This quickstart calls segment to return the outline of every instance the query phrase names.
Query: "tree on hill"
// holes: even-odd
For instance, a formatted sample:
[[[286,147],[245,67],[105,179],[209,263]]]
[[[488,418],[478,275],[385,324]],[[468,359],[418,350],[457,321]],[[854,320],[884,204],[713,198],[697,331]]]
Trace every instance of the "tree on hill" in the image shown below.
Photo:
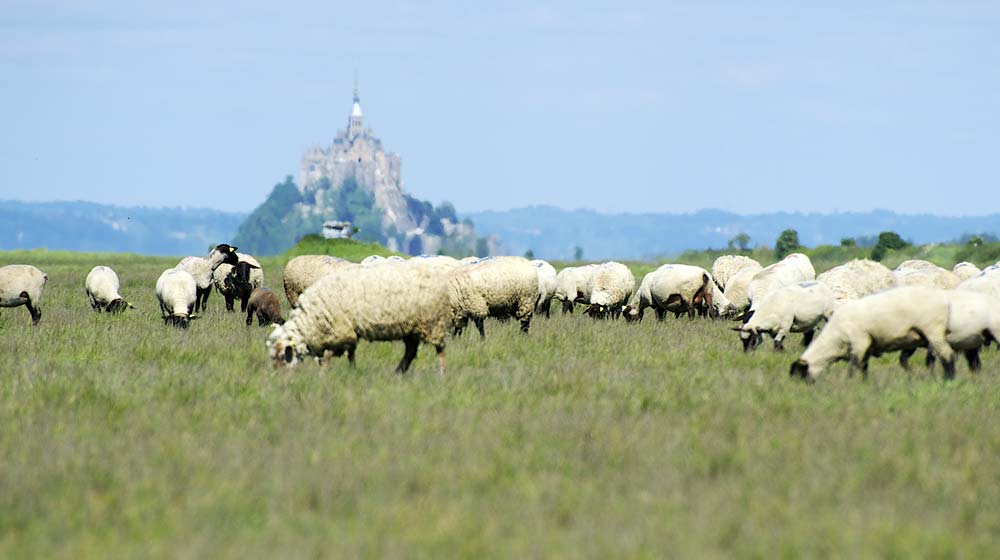
[[[741,232],[729,240],[727,245],[730,250],[737,250],[741,252],[746,252],[750,249],[751,236],[745,232]]]
[[[904,248],[911,245],[901,238],[898,233],[891,231],[880,232],[877,241],[872,251],[871,259],[875,261],[881,261],[886,255],[889,250],[896,250]]]
[[[775,243],[775,251],[777,259],[781,259],[801,248],[797,231],[793,229],[787,229],[782,231]]]

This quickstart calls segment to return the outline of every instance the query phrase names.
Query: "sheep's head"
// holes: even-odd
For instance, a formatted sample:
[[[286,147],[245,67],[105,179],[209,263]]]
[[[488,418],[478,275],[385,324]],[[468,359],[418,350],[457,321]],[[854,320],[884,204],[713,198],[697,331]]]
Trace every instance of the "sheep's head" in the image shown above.
[[[293,367],[302,361],[304,346],[295,342],[290,332],[282,325],[277,325],[269,336],[266,342],[271,360],[274,367]]]
[[[259,269],[260,267],[240,260],[232,269],[226,277],[224,281],[226,286],[243,290],[250,291],[252,288],[250,284],[250,271],[253,269]]]
[[[626,322],[641,322],[643,315],[643,311],[633,304],[628,304],[623,309],[623,316]]]
[[[105,310],[106,313],[117,314],[123,312],[129,308],[133,308],[134,306],[123,299],[121,297],[110,302],[107,306]]]
[[[213,263],[213,268],[223,263],[235,266],[239,261],[236,247],[224,243],[217,245],[208,255],[206,259]]]
[[[790,371],[789,373],[791,378],[800,377],[805,383],[813,383],[815,379],[814,375],[809,372],[810,368],[808,362],[800,358],[791,364]]]
[[[596,303],[591,303],[588,307],[585,312],[589,316],[596,319],[603,319],[607,314],[609,309],[608,306]]]
[[[739,327],[733,327],[732,330],[738,332],[743,345],[743,352],[749,352],[755,350],[763,342],[763,336],[757,329],[744,325]]]

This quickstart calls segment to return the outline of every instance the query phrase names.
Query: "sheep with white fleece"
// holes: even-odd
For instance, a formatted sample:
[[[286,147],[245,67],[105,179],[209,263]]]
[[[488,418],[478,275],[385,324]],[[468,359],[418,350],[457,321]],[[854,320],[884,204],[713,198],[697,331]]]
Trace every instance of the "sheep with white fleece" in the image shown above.
[[[93,310],[99,312],[104,311],[114,314],[120,313],[133,306],[120,295],[120,281],[118,276],[112,268],[105,266],[99,265],[92,268],[85,280],[85,291]]]
[[[226,244],[219,244],[205,257],[188,256],[182,259],[175,268],[186,270],[195,278],[198,292],[194,311],[204,310],[211,291],[214,270],[223,264],[235,265],[238,261],[237,248]]]
[[[749,307],[750,303],[748,295],[748,288],[753,279],[762,268],[751,267],[747,267],[740,270],[731,276],[727,282],[723,293],[732,304],[736,310],[740,311],[745,310]]]
[[[974,276],[963,281],[955,290],[971,291],[983,293],[990,295],[995,298],[1000,299],[1000,265],[992,265],[985,268]]]
[[[743,270],[750,268],[759,271],[763,268],[758,261],[746,256],[738,255],[723,255],[714,260],[711,270],[711,274],[714,280],[721,289],[725,291],[730,280]]]
[[[546,261],[537,259],[529,262],[536,268],[538,279],[538,287],[539,297],[536,309],[536,313],[544,313],[547,320],[550,316],[550,312],[551,302],[554,296],[557,285],[557,274],[554,267]]]
[[[860,298],[883,290],[892,288],[897,286],[897,279],[893,272],[880,263],[866,259],[856,259],[847,263],[834,267],[819,275],[815,278],[829,287],[838,302],[842,302]]]
[[[835,312],[829,322],[790,369],[791,377],[800,376],[807,381],[814,381],[832,362],[848,359],[853,369],[859,367],[867,378],[868,358],[888,352],[926,347],[944,364],[946,379],[954,376],[954,352],[946,340],[949,314],[949,299],[947,291],[923,287],[898,287],[844,303]]]
[[[589,307],[586,312],[596,319],[608,317],[617,318],[621,315],[622,307],[628,303],[635,290],[635,276],[626,265],[613,261],[609,261],[598,266],[594,272],[593,276]]]
[[[982,346],[997,342],[1000,335],[1000,300],[987,294],[964,290],[951,290],[946,292],[949,299],[949,313],[946,339],[953,350],[963,353],[971,371],[977,371],[982,367],[979,353]],[[901,351],[900,365],[908,370],[908,359],[914,353],[915,349]],[[928,353],[926,362],[929,367],[935,362],[933,353]]]
[[[893,272],[896,277],[899,286],[920,286],[944,289],[955,289],[961,282],[958,276],[952,272],[927,261],[921,260],[908,260],[900,264]]]
[[[783,351],[783,341],[790,332],[803,333],[803,346],[808,346],[821,322],[830,318],[833,314],[836,305],[835,296],[829,287],[821,282],[814,280],[781,287],[766,297],[754,311],[748,312],[744,319],[744,324],[733,329],[739,332],[745,353],[755,349],[763,342],[763,335],[768,334],[773,338],[775,351]]]
[[[42,317],[39,305],[48,276],[39,269],[30,265],[15,264],[0,267],[0,307],[14,307],[25,306],[28,310],[32,320],[32,325],[37,325]]]
[[[677,318],[686,312],[692,320],[697,312],[715,317],[718,313],[730,314],[732,310],[730,302],[724,298],[722,303],[715,301],[715,297],[721,294],[710,274],[701,267],[679,264],[666,264],[645,275],[630,303],[624,310],[624,315],[627,321],[641,321],[647,307],[653,308],[659,321],[664,319],[666,311],[673,312]]]
[[[502,319],[513,317],[520,321],[522,332],[528,332],[538,297],[538,279],[536,268],[526,259],[519,257],[487,257],[474,264],[456,268],[449,273],[449,294],[452,305],[453,322],[456,334],[460,333],[470,319],[474,322],[481,336],[485,338],[484,321],[487,316]]]
[[[157,280],[156,287],[156,293],[159,303],[162,317],[165,324],[185,329],[189,326],[189,322],[198,297],[197,283],[193,275],[183,269],[175,267],[164,271]]]
[[[968,262],[961,262],[954,265],[952,272],[962,281],[974,276],[981,271],[975,264]]]
[[[300,255],[289,260],[283,271],[283,285],[287,299],[291,307],[296,307],[299,295],[315,282],[324,276],[346,267],[353,267],[358,265],[337,257],[326,255]]]
[[[562,302],[562,314],[573,313],[575,303],[583,303],[589,306],[593,279],[593,275],[598,265],[593,264],[574,267],[566,267],[557,274],[557,285],[553,298]]]
[[[350,365],[354,365],[358,340],[381,341],[403,340],[406,350],[395,372],[402,374],[408,370],[422,342],[434,345],[438,353],[440,374],[445,374],[445,337],[451,322],[451,303],[446,275],[434,267],[397,263],[390,269],[379,267],[346,267],[321,277],[298,297],[298,304],[283,325],[276,326],[266,341],[274,365],[294,365],[310,354],[322,362],[327,352],[339,357],[346,351]]]
[[[764,268],[756,274],[747,287],[747,296],[750,303],[750,309],[755,309],[756,303],[762,300],[775,290],[784,286],[815,279],[815,271],[808,257],[800,253],[793,253],[788,255],[783,259]]]

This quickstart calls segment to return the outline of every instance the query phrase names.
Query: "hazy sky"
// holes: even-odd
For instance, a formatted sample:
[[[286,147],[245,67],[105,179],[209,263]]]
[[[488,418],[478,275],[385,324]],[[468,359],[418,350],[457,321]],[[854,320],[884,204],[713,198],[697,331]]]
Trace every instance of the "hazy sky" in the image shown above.
[[[0,197],[33,200],[81,199],[128,205],[200,206],[247,211],[259,204],[277,181],[297,172],[302,152],[312,144],[327,144],[348,119],[354,67],[359,69],[365,119],[388,149],[402,154],[404,188],[421,198],[453,201],[460,212],[544,204],[609,211],[685,211],[713,207],[744,213],[778,210],[835,211],[886,208],[906,212],[981,214],[1000,211],[1000,3],[991,1],[817,2],[469,2],[162,2],[0,1]]]

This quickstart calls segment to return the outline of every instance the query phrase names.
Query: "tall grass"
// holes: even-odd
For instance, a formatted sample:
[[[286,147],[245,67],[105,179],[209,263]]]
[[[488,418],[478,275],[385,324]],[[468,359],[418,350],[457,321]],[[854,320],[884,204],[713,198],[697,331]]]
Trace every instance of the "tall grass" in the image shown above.
[[[339,360],[325,370],[311,363],[289,372],[271,369],[263,346],[268,329],[248,328],[213,295],[207,312],[185,332],[161,325],[153,291],[157,275],[177,260],[129,256],[1,253],[0,263],[31,262],[49,273],[41,325],[32,328],[25,309],[0,309],[0,557],[478,556],[643,557],[742,556],[993,556],[1000,541],[1000,355],[986,351],[979,376],[960,368],[957,381],[946,383],[927,371],[902,372],[891,355],[875,360],[867,383],[835,367],[812,387],[788,380],[788,366],[799,349],[744,355],[728,323],[701,321],[594,322],[578,314],[535,320],[527,337],[514,324],[487,323],[487,340],[468,335],[448,341],[448,376],[439,379],[432,350],[424,347],[407,377],[390,373],[403,351],[399,343],[362,344],[356,370]],[[115,267],[136,309],[116,318],[91,312],[83,294],[83,278],[95,263]],[[263,260],[267,284],[280,287],[280,260]]]

